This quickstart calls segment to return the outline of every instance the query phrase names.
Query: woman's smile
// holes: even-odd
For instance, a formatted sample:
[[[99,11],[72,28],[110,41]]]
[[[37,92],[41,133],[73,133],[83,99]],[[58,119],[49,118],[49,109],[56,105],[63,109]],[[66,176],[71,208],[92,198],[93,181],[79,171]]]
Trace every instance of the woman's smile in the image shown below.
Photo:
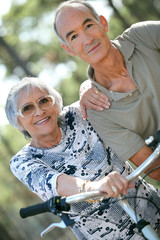
[[[35,125],[42,125],[47,124],[49,120],[51,117],[46,117],[36,122]]]

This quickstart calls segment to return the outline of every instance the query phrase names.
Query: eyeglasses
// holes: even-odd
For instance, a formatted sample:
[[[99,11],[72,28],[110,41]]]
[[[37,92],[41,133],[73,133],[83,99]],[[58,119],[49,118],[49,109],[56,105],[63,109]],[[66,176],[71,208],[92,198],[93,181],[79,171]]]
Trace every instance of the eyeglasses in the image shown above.
[[[21,107],[18,112],[14,113],[17,115],[19,115],[24,118],[28,118],[33,116],[35,114],[36,110],[37,107],[42,110],[46,110],[52,107],[55,103],[55,98],[52,96],[49,95],[45,96],[39,99],[36,103],[37,104],[29,103],[28,103]]]

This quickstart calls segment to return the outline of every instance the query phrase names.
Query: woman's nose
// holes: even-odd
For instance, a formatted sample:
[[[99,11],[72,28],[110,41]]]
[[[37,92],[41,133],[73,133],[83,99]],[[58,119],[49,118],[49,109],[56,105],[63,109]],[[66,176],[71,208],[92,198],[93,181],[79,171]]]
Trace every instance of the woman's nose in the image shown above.
[[[35,111],[34,115],[40,115],[45,111],[42,109],[38,106],[35,107]]]

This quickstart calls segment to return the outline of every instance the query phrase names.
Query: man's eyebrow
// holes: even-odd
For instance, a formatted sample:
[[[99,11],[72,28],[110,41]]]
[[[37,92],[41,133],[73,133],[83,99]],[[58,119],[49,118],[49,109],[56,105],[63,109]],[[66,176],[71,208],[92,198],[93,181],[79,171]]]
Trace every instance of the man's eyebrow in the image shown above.
[[[94,20],[90,18],[86,18],[88,19],[85,19],[82,25],[84,25],[88,22],[92,21]]]
[[[86,18],[82,24],[83,27],[87,22],[93,21],[92,20],[94,19],[88,18],[87,19]],[[74,30],[69,32],[66,34],[66,40],[72,33],[76,32]]]
[[[73,33],[75,32],[73,31],[71,31],[66,34],[66,38],[67,40],[69,36]]]

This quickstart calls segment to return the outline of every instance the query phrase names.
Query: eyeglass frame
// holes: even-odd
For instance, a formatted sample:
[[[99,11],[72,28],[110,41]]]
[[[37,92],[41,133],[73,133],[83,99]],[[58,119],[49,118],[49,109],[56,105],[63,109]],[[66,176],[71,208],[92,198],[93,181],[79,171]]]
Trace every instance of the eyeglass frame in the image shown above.
[[[23,115],[21,111],[22,109],[23,108],[28,105],[33,104],[35,106],[35,111],[37,107],[39,108],[39,105],[38,105],[39,101],[43,99],[43,98],[50,97],[52,100],[52,106],[51,106],[52,108],[55,104],[55,97],[51,95],[46,95],[42,97],[36,101],[36,104],[34,104],[32,102],[24,104],[24,105],[20,107],[20,108],[17,112],[13,113],[18,116],[20,116],[24,118],[28,118],[32,117],[32,115],[27,117]],[[43,109],[40,108],[42,111]],[[47,108],[48,109],[51,107]]]

